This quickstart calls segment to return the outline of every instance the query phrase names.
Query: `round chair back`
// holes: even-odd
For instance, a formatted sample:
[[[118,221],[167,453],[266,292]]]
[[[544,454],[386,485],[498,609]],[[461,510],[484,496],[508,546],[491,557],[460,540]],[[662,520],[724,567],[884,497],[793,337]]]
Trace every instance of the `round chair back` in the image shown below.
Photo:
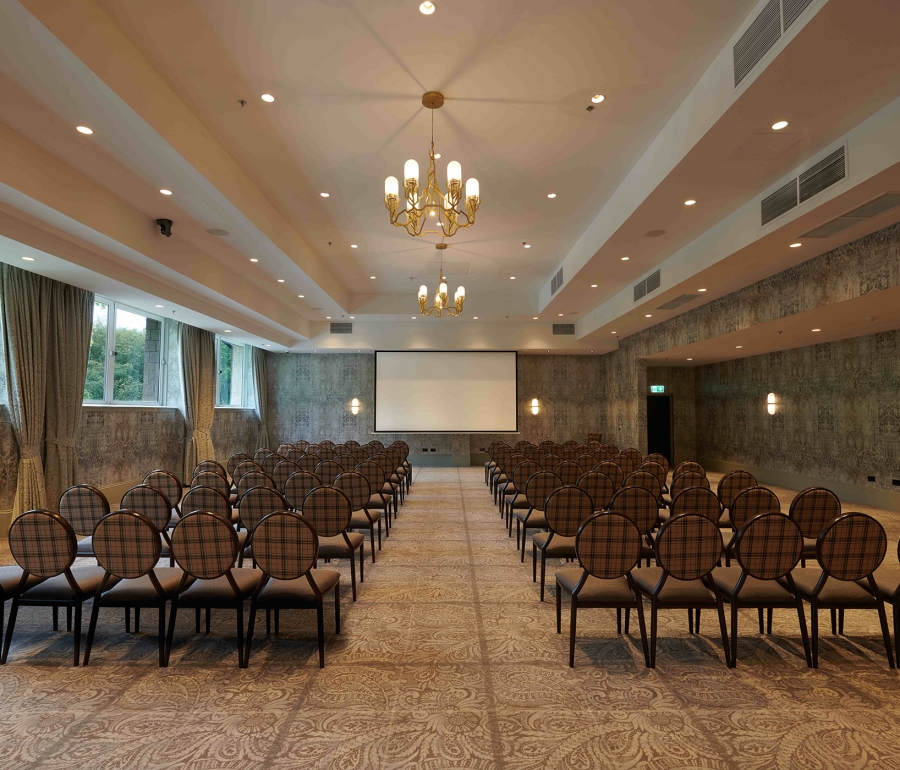
[[[270,487],[259,486],[249,489],[240,500],[239,510],[241,522],[248,531],[252,533],[262,518],[275,511],[289,510],[289,503],[281,493]]]
[[[661,485],[657,477],[652,472],[638,470],[626,477],[623,483],[624,487],[634,486],[643,488],[650,492],[657,499],[661,498],[662,490]]]
[[[271,476],[276,466],[284,459],[282,455],[277,453],[274,453],[264,458],[261,464],[263,470],[266,474]]]
[[[693,472],[702,474],[704,477],[706,474],[705,470],[699,463],[692,461],[685,461],[677,465],[673,474],[673,480],[682,474],[688,472]]]
[[[722,510],[719,500],[712,490],[702,487],[690,487],[678,493],[673,499],[671,505],[671,516],[675,516],[689,512],[701,514],[717,524],[721,515]]]
[[[752,577],[762,580],[771,580],[779,578],[791,572],[800,561],[803,547],[803,537],[799,526],[787,516],[779,512],[767,512],[755,516],[745,523],[738,532],[735,542],[735,555],[740,566]]]
[[[741,491],[748,488],[757,486],[757,482],[754,476],[748,472],[743,470],[734,470],[722,477],[717,486],[717,494],[724,509],[730,509],[734,497]]]
[[[547,499],[544,512],[548,525],[552,532],[563,537],[575,537],[581,524],[593,514],[593,502],[587,492],[577,486],[563,486],[551,493]]]
[[[64,572],[73,564],[76,554],[76,542],[75,531],[68,521],[55,512],[37,509],[25,512],[12,521],[10,528],[8,544],[12,555],[18,565],[27,573],[43,578],[51,578]]]
[[[235,469],[243,462],[252,461],[252,457],[245,453],[236,453],[229,458],[227,462],[227,469],[229,477],[233,479],[235,474]]]
[[[553,470],[566,486],[573,485],[577,485],[577,480],[584,474],[585,469],[573,461],[564,461],[557,466]]]
[[[227,496],[217,489],[209,487],[195,487],[187,492],[182,502],[182,509],[185,514],[196,511],[203,511],[215,514],[230,524],[232,520],[232,507]]]
[[[519,493],[524,493],[527,482],[530,477],[536,473],[541,472],[541,466],[537,463],[529,460],[525,460],[517,465],[513,472],[512,478],[514,486]]]
[[[65,490],[60,497],[58,505],[59,513],[70,525],[76,534],[90,535],[100,520],[110,512],[110,505],[103,493],[94,487],[87,485],[76,485]]]
[[[620,452],[619,451],[616,445],[611,443],[601,444],[601,448],[605,449],[612,457]]]
[[[290,508],[297,511],[301,510],[306,495],[313,489],[322,486],[321,481],[317,476],[312,473],[305,471],[298,471],[289,476],[284,486],[284,494],[289,503]]]
[[[539,463],[543,470],[548,471],[554,471],[556,467],[562,463],[561,455],[549,453],[542,456]]]
[[[589,495],[593,502],[593,507],[595,511],[600,511],[607,510],[616,488],[613,481],[603,473],[598,471],[588,471],[581,476],[577,482],[577,486],[585,490]]]
[[[764,487],[756,486],[741,490],[732,501],[729,513],[733,529],[739,530],[752,518],[760,514],[774,512],[781,512],[780,500],[772,491]]]
[[[318,442],[320,447],[325,448],[329,448],[333,449],[336,443],[329,439],[325,439]]]
[[[355,440],[346,440],[345,444],[351,451],[360,448],[361,445]]]
[[[710,488],[709,482],[705,475],[697,472],[690,471],[673,478],[670,493],[673,498],[685,489],[692,487],[702,487],[708,489]]]
[[[584,570],[594,577],[602,579],[616,579],[631,571],[639,561],[642,544],[641,534],[634,522],[622,514],[614,512],[605,512],[592,514],[579,528],[576,537],[576,552],[579,562]]]
[[[686,513],[679,516],[673,516],[662,525],[657,536],[655,552],[657,563],[672,577],[679,580],[695,580],[710,573],[720,560],[723,548],[721,535],[715,522],[700,513]]]
[[[260,471],[251,471],[241,476],[237,483],[237,504],[240,506],[242,498],[247,491],[255,487],[267,487],[275,490],[275,484],[271,477]]]
[[[575,447],[577,455],[586,454],[590,455],[592,448],[587,444],[579,444]]]
[[[610,461],[618,465],[622,470],[626,477],[632,473],[633,473],[638,464],[632,456],[624,453],[620,453],[611,457]]]
[[[272,449],[268,448],[260,448],[255,452],[253,457],[254,461],[261,465],[264,459],[270,455],[274,453]]]
[[[298,464],[303,471],[313,473],[316,467],[321,461],[318,454],[308,453],[299,458]]]
[[[378,451],[379,452],[384,449],[384,445],[381,441],[376,439],[376,440],[371,440],[370,445],[377,449]]]
[[[367,460],[358,464],[354,470],[364,476],[369,483],[372,494],[376,494],[380,492],[386,483],[386,477],[384,469],[377,463],[370,460]]]
[[[322,446],[318,453],[319,461],[333,460],[337,455],[337,454],[333,447],[327,446]]]
[[[236,466],[232,475],[235,486],[240,478],[247,473],[253,471],[264,472],[261,465],[252,460],[246,460]]]
[[[333,485],[335,478],[344,471],[343,467],[335,461],[331,460],[326,460],[317,465],[314,472],[316,476],[320,479],[322,484],[328,486]]]
[[[667,470],[660,464],[646,459],[638,468],[637,472],[644,472],[651,473],[658,481],[661,490],[665,487],[667,478]]]
[[[255,561],[262,571],[273,578],[281,580],[292,580],[301,577],[314,567],[318,554],[318,538],[311,524],[297,513],[288,511],[277,511],[266,516],[259,523],[253,537],[253,553]]]
[[[644,460],[642,453],[638,449],[634,448],[627,448],[622,450],[621,450],[620,454],[626,455],[630,457],[635,467],[640,466]]]
[[[613,455],[605,449],[601,447],[592,448],[591,455],[596,459],[598,463],[609,461]]]
[[[586,472],[593,470],[596,466],[598,462],[596,458],[595,459],[591,453],[584,453],[577,455],[574,461],[577,464]]]
[[[578,442],[574,439],[570,439],[563,442],[562,446],[565,448],[574,448],[578,446]]]
[[[371,497],[371,488],[368,481],[365,476],[358,472],[354,471],[349,471],[339,474],[334,481],[333,486],[343,492],[350,502],[352,512],[364,509],[367,505]]]
[[[164,493],[175,511],[179,511],[179,504],[182,496],[183,490],[181,482],[173,473],[162,470],[155,470],[148,474],[143,480],[143,484],[151,486],[158,489]]]
[[[369,461],[374,462],[380,466],[384,472],[385,476],[386,482],[390,481],[391,477],[395,472],[396,468],[389,457],[381,452],[379,452],[371,457]]]
[[[299,440],[296,442],[294,442],[294,446],[305,453],[309,446],[310,442],[303,440]]]
[[[667,474],[670,467],[668,459],[663,455],[659,453],[652,453],[644,458],[644,463],[654,462],[662,466]]]
[[[538,447],[534,446],[525,451],[525,455],[527,459],[533,462],[539,463],[540,459],[546,453]]]
[[[369,456],[366,450],[360,447],[351,450],[350,456],[351,456],[354,466],[367,461]]]
[[[306,448],[306,453],[311,454],[318,455],[322,448],[319,444],[309,443]]]
[[[544,451],[545,454],[549,453],[550,448],[554,447],[554,442],[551,440],[542,440],[538,445],[539,448]]]
[[[659,506],[658,499],[653,493],[642,487],[632,487],[626,486],[618,491],[613,497],[609,506],[610,510],[621,513],[634,522],[642,534],[648,534],[655,528],[659,515]]]
[[[571,462],[575,460],[578,454],[575,447],[564,447],[559,451],[559,455],[563,462]]]
[[[230,523],[213,513],[204,511],[195,511],[183,517],[172,531],[171,540],[171,550],[178,565],[188,574],[198,579],[209,580],[217,578],[229,572],[238,556],[239,544],[236,532]]]
[[[170,502],[162,491],[147,485],[139,485],[127,491],[123,496],[120,503],[120,509],[134,511],[147,520],[154,528],[157,536],[167,528],[171,519],[171,513],[172,507]]]
[[[860,512],[848,512],[828,524],[818,537],[816,547],[816,556],[824,572],[833,578],[844,581],[853,581],[860,580],[872,574],[881,564],[886,554],[887,540],[884,528],[874,517]]]
[[[345,444],[341,443],[342,444],[336,444],[334,448],[337,457],[346,456],[351,456],[351,448]]]
[[[352,513],[352,507],[350,501],[342,491],[333,487],[317,487],[310,492],[303,501],[302,516],[311,523],[320,537],[332,537],[341,534],[349,525]]]
[[[202,486],[212,487],[219,490],[227,496],[230,495],[231,484],[224,477],[216,473],[209,471],[205,471],[197,474],[192,478],[191,485],[192,488]]]
[[[507,456],[501,466],[503,472],[508,478],[512,478],[513,471],[521,462],[525,462],[527,459],[522,453],[514,453]]]
[[[159,560],[161,553],[161,543],[158,527],[136,511],[123,509],[107,515],[97,524],[92,537],[93,551],[99,565],[114,576],[126,579],[136,579],[150,572]]]
[[[287,451],[294,448],[292,444],[288,443],[282,443],[278,448],[276,453],[282,456],[286,455]]]
[[[284,486],[288,478],[294,473],[303,470],[297,463],[284,459],[276,465],[272,472],[271,476],[276,488],[280,491],[284,491]]]
[[[619,465],[611,460],[607,460],[599,463],[595,466],[594,471],[602,473],[611,479],[617,490],[621,487],[625,477],[625,473]]]
[[[544,511],[545,505],[548,498],[553,492],[563,486],[561,479],[554,472],[545,471],[541,471],[530,476],[525,485],[525,494],[527,502],[532,509],[540,511]]]
[[[299,464],[301,458],[305,455],[305,451],[293,447],[286,452],[284,456],[286,460]]]
[[[804,536],[808,538],[816,538],[829,522],[833,521],[841,515],[841,503],[836,494],[827,489],[819,487],[813,487],[800,492],[793,500],[790,505],[789,514],[799,525]]]
[[[205,472],[211,472],[219,474],[224,479],[228,480],[228,475],[225,468],[221,464],[214,460],[205,460],[198,463],[193,470],[193,475],[195,476],[200,473]]]
[[[521,440],[516,443],[514,448],[516,452],[524,454],[529,447],[530,449],[531,443],[525,440]]]

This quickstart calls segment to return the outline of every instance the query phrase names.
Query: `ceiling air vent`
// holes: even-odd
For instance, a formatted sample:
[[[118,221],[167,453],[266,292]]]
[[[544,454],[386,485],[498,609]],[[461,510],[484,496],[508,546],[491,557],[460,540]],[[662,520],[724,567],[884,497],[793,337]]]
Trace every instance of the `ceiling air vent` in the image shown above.
[[[864,221],[864,218],[860,218],[838,217],[815,228],[802,234],[799,238],[829,238],[855,225]]]
[[[575,335],[575,324],[553,324],[553,335]]]
[[[563,284],[563,268],[561,267],[551,280],[551,296],[554,295]]]
[[[330,334],[353,334],[353,324],[348,322],[337,322],[339,323],[332,322],[330,325]]]
[[[658,270],[634,286],[634,301],[638,300],[660,287],[660,271]]]
[[[788,183],[766,197],[761,201],[761,225],[765,225],[793,208],[797,206],[797,179],[793,179]]]
[[[733,47],[734,81],[735,88],[777,41],[781,35],[781,23],[780,0],[770,0]]]
[[[827,156],[799,176],[799,202],[803,202],[846,177],[845,149],[843,146]]]
[[[804,10],[811,4],[812,0],[783,0],[783,24],[785,31],[789,28],[793,22],[797,20]]]
[[[660,271],[658,270],[646,278],[646,291],[648,294],[653,291],[660,287]]]
[[[657,307],[660,310],[670,310],[675,309],[683,305],[696,299],[701,295],[698,294],[683,294]]]
[[[873,217],[881,214],[900,204],[900,192],[889,192],[883,194],[855,209],[843,215],[844,217],[865,218]]]

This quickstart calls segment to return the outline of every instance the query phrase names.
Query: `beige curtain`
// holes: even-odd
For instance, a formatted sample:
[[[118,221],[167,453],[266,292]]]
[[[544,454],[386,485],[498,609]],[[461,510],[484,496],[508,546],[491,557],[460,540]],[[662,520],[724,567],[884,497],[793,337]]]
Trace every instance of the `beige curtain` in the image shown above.
[[[40,452],[40,446],[44,424],[47,377],[47,360],[50,320],[50,281],[40,276],[2,263],[0,267],[0,312],[3,316],[4,349],[9,407],[14,432],[19,448],[19,459],[16,493],[13,508],[13,518],[30,509],[46,507],[46,494]]]
[[[57,500],[64,490],[76,483],[77,475],[76,439],[81,413],[92,329],[94,293],[51,280],[51,319],[49,331],[49,355],[47,361],[47,389],[45,435],[45,470],[46,492],[49,506],[55,509]]]
[[[254,347],[252,355],[253,383],[254,382],[256,405],[256,413],[259,420],[259,428],[256,449],[263,448],[268,446],[269,439],[267,429],[267,390],[266,353],[262,349]]]
[[[215,402],[216,372],[215,334],[182,323],[180,335],[183,393],[184,397],[183,408],[186,437],[185,457],[182,481],[189,484],[195,466],[202,460],[215,460],[215,453],[210,431],[213,423]]]

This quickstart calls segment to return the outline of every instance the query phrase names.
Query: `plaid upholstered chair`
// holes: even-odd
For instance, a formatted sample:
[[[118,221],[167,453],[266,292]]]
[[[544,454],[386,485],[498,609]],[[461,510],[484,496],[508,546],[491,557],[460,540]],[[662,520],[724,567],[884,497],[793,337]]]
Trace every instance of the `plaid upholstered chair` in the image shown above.
[[[284,486],[288,478],[294,473],[302,470],[300,466],[296,463],[286,459],[277,464],[272,472],[271,476],[276,488],[283,493]]]
[[[302,439],[294,442],[295,449],[296,448],[304,452],[306,452],[311,443],[307,441]]]
[[[529,477],[524,486],[525,498],[529,507],[525,510],[516,510],[513,514],[516,520],[516,544],[517,548],[521,547],[521,562],[524,563],[526,541],[528,529],[545,529],[547,524],[544,512],[544,507],[547,499],[551,493],[562,486],[562,482],[554,473],[546,471],[539,471]]]
[[[33,575],[26,577],[23,585],[24,571],[18,565],[0,566],[0,652],[1,654],[4,635],[5,603],[13,599],[23,591],[38,584],[43,579]]]
[[[621,450],[620,454],[626,455],[630,457],[633,463],[635,468],[639,467],[643,463],[644,459],[642,453],[638,449],[634,448],[627,448],[622,450]]]
[[[266,474],[271,476],[276,466],[285,459],[283,456],[277,453],[274,453],[264,458],[261,464],[262,469]]]
[[[194,487],[186,493],[182,501],[182,510],[186,514],[197,510],[214,513],[225,521],[235,525],[240,522],[239,512],[233,508],[230,502],[219,490],[208,487]],[[237,533],[239,548],[239,555],[238,566],[243,566],[243,554],[249,538],[249,531],[240,529]]]
[[[313,473],[316,467],[321,461],[318,455],[309,453],[304,455],[296,462],[302,470],[309,473]]]
[[[359,553],[360,584],[364,581],[364,550],[365,538],[359,532],[347,532],[352,516],[352,507],[350,501],[342,491],[333,487],[321,487],[314,488],[303,501],[302,516],[312,524],[319,537],[319,556],[327,561],[336,558],[349,558],[351,577],[351,590],[353,601],[356,602],[356,579],[354,562],[356,553]]]
[[[643,488],[652,493],[659,503],[660,507],[662,504],[662,488],[657,476],[650,472],[638,470],[627,476],[623,482],[623,487],[627,487],[631,486]]]
[[[272,449],[268,448],[261,448],[256,450],[253,457],[254,461],[261,465],[264,459],[274,453]]]
[[[661,492],[660,496],[668,491],[667,484],[667,470],[660,464],[646,459],[638,468],[636,472],[644,472],[652,474],[655,477],[659,484]]]
[[[620,513],[605,512],[594,514],[582,523],[576,535],[576,552],[580,567],[564,568],[556,573],[556,593],[557,633],[561,633],[561,595],[564,590],[571,597],[570,616],[569,666],[574,667],[575,642],[578,608],[617,608],[619,621],[617,632],[621,634],[621,609],[637,609],[645,663],[649,667],[650,662],[641,594],[634,583],[631,572],[639,560],[641,549],[641,535],[633,522]]]
[[[575,537],[580,526],[593,512],[593,502],[587,492],[577,486],[563,486],[552,492],[546,500],[544,512],[549,532],[540,532],[532,536],[533,554],[533,580],[537,580],[537,552],[541,553],[540,586],[540,601],[544,600],[546,561],[550,558],[558,558],[571,559],[576,557],[575,548]]]
[[[181,516],[180,503],[183,493],[183,488],[181,482],[176,475],[168,471],[162,470],[155,470],[146,475],[142,483],[149,486],[156,488],[163,492],[172,505],[172,510],[169,527],[173,527],[177,522]]]
[[[381,452],[384,448],[383,443],[379,440],[376,439],[369,442],[371,446],[375,448],[377,452]]]
[[[668,511],[661,511],[660,516],[660,522],[665,521],[669,518],[688,512],[702,514],[718,525],[721,514],[721,507],[720,502],[712,490],[699,486],[697,487],[689,487],[677,493],[670,503]],[[724,547],[731,539],[730,529],[728,532],[719,532]]]
[[[285,460],[299,464],[300,459],[305,455],[305,451],[295,448],[297,447],[292,447],[285,452],[284,455]]]
[[[139,632],[139,613],[141,608],[148,607],[158,609],[158,627],[159,667],[165,667],[166,604],[174,595],[185,573],[179,568],[156,568],[161,553],[158,522],[153,523],[136,511],[124,509],[107,515],[99,522],[94,533],[95,553],[99,564],[106,572],[94,600],[85,647],[84,666],[88,665],[101,607],[124,607],[128,611],[135,609],[135,632]]]
[[[368,504],[371,497],[371,489],[366,477],[355,471],[349,471],[336,476],[333,486],[343,492],[350,502],[352,513],[349,528],[355,530],[369,531],[373,565],[376,561],[375,550],[375,530],[377,524],[378,536],[378,551],[382,548],[382,513],[378,510],[368,511]]]
[[[576,455],[576,460],[578,455],[586,454],[590,455],[592,449],[589,445],[581,443],[575,447]]]
[[[228,478],[228,474],[225,468],[221,464],[214,460],[205,460],[198,463],[193,470],[193,476],[203,472],[211,472],[219,474],[223,478],[227,480]]]
[[[582,468],[586,472],[592,471],[598,463],[597,459],[593,457],[593,455],[589,453],[583,453],[576,456],[574,462]]]
[[[598,464],[609,460],[614,455],[605,449],[601,447],[592,448],[591,455],[596,459]]]
[[[705,470],[699,463],[692,461],[685,461],[677,465],[673,473],[673,480],[681,475],[681,474],[689,472],[699,473],[705,476],[706,474]]]
[[[573,439],[568,439],[562,443],[563,448],[575,449],[578,445],[578,441]]]
[[[498,479],[495,485],[495,501],[502,516],[505,509],[505,500],[507,493],[511,496],[515,494],[516,490],[512,480],[515,468],[521,463],[527,461],[526,455],[519,453],[514,453],[506,457],[502,465],[502,474]]]
[[[164,494],[158,489],[145,485],[139,485],[128,490],[123,496],[120,503],[120,509],[134,511],[141,515],[156,531],[161,548],[160,555],[170,559],[170,567],[175,565],[171,552],[171,543],[167,530],[170,520],[171,504]],[[135,630],[139,630],[139,620]]]
[[[344,442],[347,447],[352,451],[354,449],[360,448],[360,443],[355,440],[351,439]]]
[[[337,452],[330,446],[321,446],[318,455],[319,461],[333,460],[337,456]]]
[[[538,461],[543,470],[553,472],[557,466],[563,462],[561,457],[559,454],[549,453],[542,456],[540,460]]]
[[[275,610],[277,619],[279,611],[290,609],[315,609],[317,614],[319,662],[320,668],[324,668],[324,595],[333,589],[335,605],[335,632],[340,634],[340,573],[334,570],[314,568],[318,555],[318,539],[315,531],[308,521],[295,512],[282,511],[273,513],[261,520],[254,537],[254,544],[262,576],[252,597],[245,655],[245,665],[249,664],[256,613],[257,609]]]
[[[526,458],[532,462],[539,463],[540,459],[545,453],[540,448],[536,446],[531,446],[525,453]]]
[[[658,524],[659,506],[658,500],[653,493],[642,487],[632,487],[626,486],[615,493],[609,504],[609,509],[624,515],[635,523],[643,538],[642,547],[640,557],[646,560],[647,566],[654,555],[654,545],[652,537],[652,532]]]
[[[559,455],[563,462],[570,462],[574,461],[578,454],[578,453],[575,447],[564,447],[559,451]]]
[[[623,483],[626,475],[620,466],[610,460],[598,463],[595,467],[593,471],[602,473],[612,480],[616,489],[619,489]]]
[[[303,501],[308,493],[313,489],[322,485],[320,480],[315,474],[304,471],[298,471],[291,475],[285,483],[284,494],[290,505],[290,509],[300,511],[302,508]]]
[[[242,463],[248,461],[252,461],[253,457],[248,454],[244,453],[236,453],[229,458],[226,465],[229,477],[233,480],[235,476],[235,469]]]
[[[630,454],[620,453],[611,457],[610,461],[618,465],[622,470],[625,476],[627,476],[634,472],[637,467],[640,463],[635,461],[635,460]]]
[[[307,454],[313,454],[318,455],[323,447],[319,444],[315,443],[311,443],[306,446],[305,450]]]
[[[9,534],[9,547],[13,557],[23,572],[19,585],[27,589],[14,596],[0,663],[6,663],[20,606],[48,606],[53,608],[53,628],[58,630],[58,608],[63,607],[74,610],[74,665],[78,667],[80,660],[81,620],[83,603],[93,597],[99,589],[105,573],[101,566],[72,566],[76,557],[76,537],[72,527],[59,513],[43,510],[33,510],[24,513],[12,521]],[[32,577],[40,581],[28,587]]]
[[[501,442],[495,441],[490,443],[487,450],[489,459],[484,463],[485,479],[485,485],[489,485],[490,481],[490,474],[496,466],[495,451],[501,446]]]
[[[241,497],[239,510],[241,522],[246,530],[250,533],[252,546],[252,535],[260,520],[274,511],[288,510],[290,506],[286,498],[280,492],[270,487],[258,486],[250,489]]]
[[[709,482],[705,475],[697,472],[690,471],[673,478],[668,497],[663,496],[663,504],[670,507],[672,499],[685,489],[693,487],[702,487],[707,489],[711,488]]]
[[[524,454],[529,447],[530,449],[531,443],[525,440],[520,440],[514,445],[515,452],[519,453]]]
[[[542,470],[538,463],[528,460],[524,460],[517,465],[513,471],[512,480],[506,494],[506,524],[509,536],[512,536],[512,525],[514,510],[526,511],[530,505],[525,494],[525,487],[529,478]]]
[[[237,483],[242,476],[247,473],[253,471],[260,472],[264,472],[261,465],[252,460],[246,460],[236,466],[234,470],[233,477],[234,486],[236,487]]]
[[[838,518],[841,514],[841,503],[836,494],[827,489],[819,487],[813,487],[802,491],[795,496],[790,505],[788,515],[797,522],[803,532],[804,542],[804,547],[800,565],[805,567],[806,560],[814,558],[817,552],[817,539],[820,532],[831,522]]]
[[[330,486],[334,484],[334,479],[345,470],[338,462],[331,460],[326,460],[318,464],[313,472],[321,481],[322,485]]]
[[[591,439],[586,443],[591,449],[591,451],[602,448],[602,444],[600,439]]]
[[[294,444],[279,444],[277,449],[275,450],[276,454],[280,454],[283,458],[288,450],[294,448]]]
[[[878,596],[880,596],[883,602],[891,604],[893,611],[894,653],[896,661],[900,662],[900,568],[896,564],[887,566],[883,563],[874,571],[873,576]],[[867,577],[856,581],[865,588],[871,590]],[[840,630],[843,634],[843,611],[841,617]],[[898,544],[898,561],[900,561],[900,544]]]
[[[777,496],[770,490],[764,487],[755,486],[739,491],[732,500],[729,519],[731,527],[735,532],[740,529],[752,518],[764,513],[781,512],[781,503]],[[734,544],[735,540],[733,535],[725,550],[727,567],[734,554]],[[724,525],[724,515],[720,521],[720,527]]]
[[[559,476],[565,486],[572,486],[576,485],[579,478],[585,473],[586,470],[572,460],[562,462],[553,469],[554,473]]]
[[[325,439],[318,442],[322,448],[328,448],[333,449],[335,446],[335,442],[329,439]]]
[[[181,607],[207,610],[207,633],[209,633],[209,609],[234,609],[236,616],[239,667],[247,667],[244,658],[244,642],[243,603],[254,593],[262,573],[256,569],[234,567],[239,548],[237,534],[230,524],[212,512],[195,511],[184,516],[172,532],[172,546],[176,561],[185,574],[172,599],[166,642],[166,660],[167,664],[172,649],[177,612]]]
[[[227,499],[231,500],[231,485],[222,477],[212,472],[207,471],[196,474],[191,481],[191,488],[195,488],[200,486],[211,487],[221,492]],[[235,502],[236,500],[236,491],[235,493]]]
[[[76,534],[86,536],[78,541],[77,548],[77,556],[92,556],[93,552],[91,536],[96,525],[102,518],[110,512],[110,506],[107,499],[100,490],[88,485],[76,485],[67,489],[61,494],[58,504],[58,512],[70,525]]]
[[[369,457],[368,453],[365,449],[361,447],[357,447],[352,449],[350,453],[353,463],[353,468],[357,465],[362,462],[366,462]]]
[[[592,499],[594,512],[598,512],[607,510],[616,488],[612,480],[600,471],[588,471],[579,478],[576,485],[586,491]]]
[[[239,509],[243,497],[249,489],[256,487],[266,487],[275,490],[276,486],[274,480],[262,471],[251,471],[241,476],[237,483],[237,499],[236,504]]]
[[[377,463],[367,460],[357,465],[353,470],[364,476],[369,483],[371,494],[367,507],[368,509],[383,511],[386,531],[389,537],[392,515],[393,498],[388,484],[387,486],[385,473],[381,466]]]
[[[400,479],[395,472],[395,466],[392,460],[382,452],[380,451],[370,457],[368,462],[372,462],[380,466],[385,476],[385,481],[380,491],[390,496],[392,503],[392,513],[396,517],[399,509],[400,501],[399,490],[401,483]]]
[[[655,463],[663,467],[667,475],[670,467],[668,459],[660,453],[651,453],[645,457],[642,464],[651,463]]]
[[[717,485],[717,493],[724,512],[721,521],[722,526],[731,527],[730,508],[734,497],[741,491],[748,488],[757,486],[757,482],[754,476],[745,470],[735,470],[724,475]]]
[[[721,635],[726,664],[731,663],[722,594],[711,578],[711,573],[719,561],[722,553],[722,542],[717,525],[710,518],[698,513],[686,513],[671,518],[662,525],[656,539],[656,553],[657,567],[646,567],[632,571],[633,578],[639,589],[651,599],[650,667],[655,668],[656,660],[657,618],[659,609],[689,609],[689,632],[694,633],[693,611],[703,608],[716,608],[719,615]]]
[[[595,443],[600,444],[602,441],[602,432],[588,432],[588,444]]]
[[[801,531],[795,522],[780,512],[768,512],[753,517],[742,526],[735,539],[734,553],[740,567],[716,567],[711,575],[713,581],[731,607],[731,666],[736,667],[737,654],[738,610],[744,608],[758,608],[760,633],[763,633],[763,608],[768,611],[768,633],[771,633],[773,608],[793,608],[797,612],[807,666],[811,666],[809,640],[804,610],[790,573],[798,564],[803,543]],[[783,577],[784,584],[778,582]]]
[[[495,450],[494,458],[495,464],[491,470],[489,476],[489,489],[493,495],[495,488],[503,475],[502,467],[505,462],[506,458],[514,454],[514,451],[509,447],[504,445]],[[507,479],[503,478],[501,483],[505,483]]]
[[[611,457],[619,453],[619,450],[615,444],[609,443],[601,444],[601,448],[608,452]]]
[[[550,452],[551,448],[556,444],[553,440],[546,439],[539,442],[538,447],[546,454]]]
[[[878,610],[884,644],[890,668],[894,668],[894,659],[883,600],[873,575],[884,560],[887,544],[886,534],[880,523],[869,515],[857,512],[849,512],[828,523],[820,532],[816,541],[816,556],[821,569],[802,569],[791,572],[798,596],[810,604],[811,618],[812,666],[818,669],[818,609],[832,609],[832,630],[835,631],[835,612],[850,609]],[[787,577],[779,579],[785,585]]]
[[[393,446],[384,448],[383,452],[392,462],[393,467],[392,478],[396,477],[399,482],[399,489],[401,504],[405,498],[406,489],[408,488],[407,470],[403,462],[401,453],[398,448]]]

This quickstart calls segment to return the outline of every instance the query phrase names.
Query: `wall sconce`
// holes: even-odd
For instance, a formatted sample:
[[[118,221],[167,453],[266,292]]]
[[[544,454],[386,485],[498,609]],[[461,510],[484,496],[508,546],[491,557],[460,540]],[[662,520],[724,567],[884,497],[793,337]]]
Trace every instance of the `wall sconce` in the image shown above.
[[[351,414],[356,415],[359,413],[360,403],[358,398],[353,398],[351,402]]]
[[[767,407],[767,411],[769,415],[774,415],[777,410],[776,397],[774,393],[768,393],[766,401]]]
[[[531,411],[533,415],[537,415],[539,412],[539,402],[537,398],[533,398],[531,402]]]

